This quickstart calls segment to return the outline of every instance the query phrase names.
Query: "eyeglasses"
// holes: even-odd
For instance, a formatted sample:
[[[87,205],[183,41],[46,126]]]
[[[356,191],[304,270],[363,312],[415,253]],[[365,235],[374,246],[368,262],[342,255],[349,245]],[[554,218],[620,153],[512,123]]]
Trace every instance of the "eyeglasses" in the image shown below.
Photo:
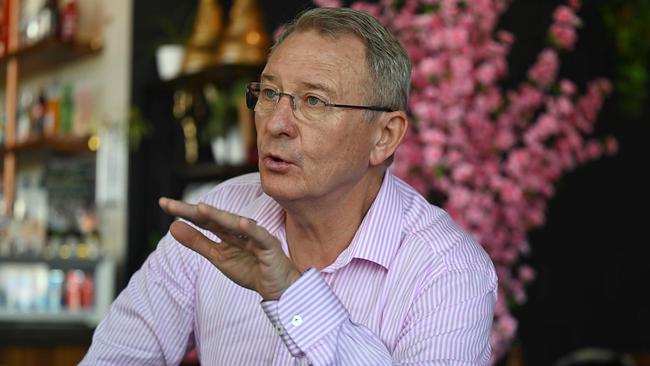
[[[282,91],[270,85],[257,82],[252,82],[247,84],[246,89],[246,102],[249,109],[254,111],[261,116],[265,116],[270,114],[274,111],[282,96],[288,96],[290,100],[290,104],[295,116],[299,119],[311,121],[317,121],[321,120],[327,115],[327,111],[331,108],[344,108],[359,109],[388,112],[394,111],[393,109],[385,107],[338,104],[331,103],[322,96],[315,95],[314,93],[302,93],[296,96]]]

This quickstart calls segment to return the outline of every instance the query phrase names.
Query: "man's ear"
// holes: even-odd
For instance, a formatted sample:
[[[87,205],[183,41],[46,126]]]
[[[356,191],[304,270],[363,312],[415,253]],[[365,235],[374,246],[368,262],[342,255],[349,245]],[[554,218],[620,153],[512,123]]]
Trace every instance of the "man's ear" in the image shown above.
[[[387,112],[381,116],[373,123],[377,123],[377,129],[373,149],[370,155],[370,162],[371,166],[376,166],[382,164],[392,156],[406,134],[408,126],[408,120],[405,111],[396,111],[394,112]]]

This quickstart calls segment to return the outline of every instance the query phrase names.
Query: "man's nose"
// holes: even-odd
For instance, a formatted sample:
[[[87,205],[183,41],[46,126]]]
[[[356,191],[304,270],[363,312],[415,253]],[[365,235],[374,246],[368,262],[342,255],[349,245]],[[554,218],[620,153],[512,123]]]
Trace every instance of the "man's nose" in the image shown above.
[[[272,114],[268,118],[266,127],[271,134],[276,137],[283,135],[292,138],[296,136],[296,130],[295,101],[294,97],[288,94],[281,94]],[[281,98],[286,95],[288,98]],[[282,99],[287,99],[286,103]]]

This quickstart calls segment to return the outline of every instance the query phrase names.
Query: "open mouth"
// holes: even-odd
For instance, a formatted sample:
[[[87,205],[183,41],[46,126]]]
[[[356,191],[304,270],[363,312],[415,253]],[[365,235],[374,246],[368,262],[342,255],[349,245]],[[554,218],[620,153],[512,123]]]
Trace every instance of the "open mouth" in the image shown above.
[[[272,171],[281,172],[285,172],[290,167],[291,163],[283,159],[278,156],[271,154],[267,154],[264,159],[264,166],[268,169]]]

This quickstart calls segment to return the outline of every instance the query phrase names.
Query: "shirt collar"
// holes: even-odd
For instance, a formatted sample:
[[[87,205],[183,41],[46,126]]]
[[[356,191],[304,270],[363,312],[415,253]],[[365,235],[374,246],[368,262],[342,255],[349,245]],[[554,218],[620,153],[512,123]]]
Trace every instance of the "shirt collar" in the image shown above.
[[[398,249],[403,233],[402,227],[403,209],[399,191],[394,177],[387,168],[381,187],[377,196],[363,220],[352,241],[348,248],[344,250],[330,267],[334,270],[345,265],[354,258],[367,260],[378,264],[388,269],[391,261]]]
[[[323,270],[323,272],[332,272],[346,265],[354,258],[366,260],[380,265],[388,269],[391,261],[398,249],[403,232],[402,227],[403,209],[395,176],[387,169],[378,194],[362,222],[351,243],[339,256],[334,263]],[[285,211],[278,203],[269,196],[263,193],[239,211],[241,215],[253,219],[272,234],[284,237]],[[283,243],[283,249],[287,252],[286,243]]]

